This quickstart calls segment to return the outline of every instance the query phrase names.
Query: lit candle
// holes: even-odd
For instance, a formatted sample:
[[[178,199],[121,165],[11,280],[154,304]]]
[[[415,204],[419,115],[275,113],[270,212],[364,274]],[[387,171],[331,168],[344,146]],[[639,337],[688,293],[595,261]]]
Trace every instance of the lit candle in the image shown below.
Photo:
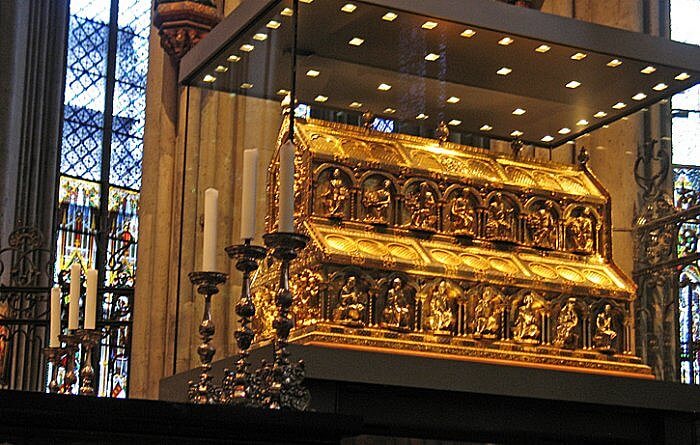
[[[242,190],[241,223],[241,237],[244,241],[252,239],[255,235],[256,204],[257,192],[256,194],[257,178],[258,149],[249,149],[244,151],[243,158]]]
[[[79,325],[79,308],[80,298],[81,276],[81,266],[77,263],[73,263],[71,267],[71,276],[69,300],[69,312],[68,329],[71,330],[78,329]]]
[[[278,227],[278,232],[294,232],[294,156],[295,148],[293,143],[289,140],[280,147],[279,154],[279,204]]]
[[[218,192],[215,188],[210,188],[205,191],[204,218],[203,251],[202,264],[202,271],[216,271],[216,252],[217,230]]]
[[[61,331],[61,292],[60,287],[57,285],[51,289],[50,311],[50,324],[49,343],[49,347],[55,348],[56,347],[60,347],[60,342],[59,338]]]
[[[87,290],[85,304],[84,327],[86,329],[95,329],[97,289],[98,274],[96,269],[89,269],[87,272],[87,277],[86,282]]]

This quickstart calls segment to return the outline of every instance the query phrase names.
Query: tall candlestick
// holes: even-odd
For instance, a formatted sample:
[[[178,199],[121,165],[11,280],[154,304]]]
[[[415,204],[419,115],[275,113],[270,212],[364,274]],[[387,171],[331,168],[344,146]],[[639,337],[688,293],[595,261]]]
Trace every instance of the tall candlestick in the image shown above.
[[[60,342],[59,338],[61,331],[61,292],[60,287],[57,285],[51,289],[50,310],[50,319],[49,342],[49,347],[54,348],[60,347]]]
[[[216,271],[216,256],[217,226],[218,200],[218,192],[215,188],[210,188],[205,191],[204,220],[203,249],[202,266],[202,271]]]
[[[241,221],[241,238],[246,241],[255,237],[255,230],[257,190],[257,175],[258,153],[258,149],[249,149],[244,151],[243,158],[242,192]]]
[[[96,269],[88,269],[86,283],[87,288],[85,304],[84,325],[84,329],[95,329],[96,312],[97,288],[98,274]]]
[[[80,300],[81,278],[81,266],[77,263],[73,263],[71,267],[71,276],[69,300],[69,314],[68,329],[71,330],[78,329],[79,325],[79,306]]]
[[[278,232],[294,232],[294,160],[295,148],[292,142],[289,140],[280,147],[279,154],[279,205],[278,228]]]

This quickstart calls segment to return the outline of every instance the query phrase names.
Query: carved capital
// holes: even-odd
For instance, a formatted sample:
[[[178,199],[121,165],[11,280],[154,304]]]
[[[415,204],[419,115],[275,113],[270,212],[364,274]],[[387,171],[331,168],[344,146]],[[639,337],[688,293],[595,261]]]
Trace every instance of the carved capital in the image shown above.
[[[220,20],[216,6],[210,1],[182,0],[178,1],[161,1],[157,3],[154,16],[154,25],[158,28],[161,39],[161,45],[174,61],[178,61],[208,33]]]

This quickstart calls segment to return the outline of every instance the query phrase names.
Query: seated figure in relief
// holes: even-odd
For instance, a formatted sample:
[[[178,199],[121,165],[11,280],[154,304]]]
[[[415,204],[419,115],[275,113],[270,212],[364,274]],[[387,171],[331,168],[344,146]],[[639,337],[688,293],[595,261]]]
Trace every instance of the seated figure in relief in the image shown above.
[[[566,229],[567,243],[570,249],[576,252],[591,253],[594,251],[593,224],[591,217],[591,210],[586,208],[580,216],[569,218],[566,224]]]
[[[528,226],[532,243],[540,247],[552,249],[556,247],[557,234],[556,227],[556,223],[551,211],[552,205],[550,201],[546,205],[528,216],[527,221]]]
[[[487,221],[485,226],[487,238],[503,240],[513,240],[513,216],[514,210],[507,205],[501,193],[497,193],[489,205],[487,211]]]
[[[389,222],[388,211],[392,200],[391,187],[391,180],[385,179],[380,187],[375,190],[365,190],[363,196],[362,203],[366,209],[365,221],[376,224],[386,224]]]
[[[421,182],[417,190],[407,196],[406,201],[406,205],[411,215],[409,227],[415,229],[432,231],[436,230],[437,216],[437,202],[433,192],[427,182]]]
[[[522,300],[522,305],[518,308],[515,322],[512,331],[513,339],[519,342],[530,343],[535,343],[539,342],[540,330],[539,321],[539,315],[534,306],[534,300],[532,294],[528,293]]]
[[[475,224],[476,220],[474,211],[470,203],[466,193],[463,189],[457,192],[457,196],[452,201],[450,208],[450,218],[453,230],[455,235],[475,235]]]
[[[365,325],[364,321],[366,308],[364,302],[364,297],[357,287],[356,277],[350,275],[347,279],[339,294],[339,303],[333,314],[333,320],[338,323],[349,326],[357,327],[361,327]]]
[[[480,337],[495,338],[500,332],[502,311],[500,307],[500,298],[496,291],[491,287],[487,285],[479,299],[474,311],[475,320],[474,337],[478,338]]]
[[[596,318],[596,332],[593,338],[593,344],[595,348],[605,352],[612,351],[612,342],[618,335],[613,326],[613,313],[611,304],[606,304],[603,311],[598,314]]]
[[[398,277],[393,280],[390,288],[387,293],[386,301],[382,316],[381,326],[391,329],[402,330],[408,330],[410,321],[410,317],[408,301],[408,296],[401,278]]]
[[[554,346],[561,347],[573,347],[577,344],[578,337],[573,330],[578,326],[579,318],[575,308],[576,300],[575,298],[569,298],[565,306],[561,310],[557,318],[556,333],[555,338],[553,342]]]
[[[429,307],[430,311],[427,320],[427,327],[432,331],[438,333],[448,333],[453,323],[453,315],[448,292],[447,283],[445,280],[441,280],[437,287],[433,291],[430,301]]]
[[[325,216],[333,218],[340,218],[344,217],[345,207],[345,202],[348,197],[348,190],[344,183],[340,170],[336,168],[333,171],[327,185],[325,192],[321,195]]]

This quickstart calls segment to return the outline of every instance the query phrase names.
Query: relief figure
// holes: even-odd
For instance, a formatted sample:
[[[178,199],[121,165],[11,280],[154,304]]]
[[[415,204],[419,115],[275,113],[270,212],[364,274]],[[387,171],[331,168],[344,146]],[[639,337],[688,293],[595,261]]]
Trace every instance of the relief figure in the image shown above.
[[[450,303],[446,281],[442,280],[433,291],[429,306],[430,312],[427,321],[427,327],[432,331],[438,333],[448,333],[453,323],[453,315]]]
[[[408,297],[402,280],[398,277],[393,280],[390,288],[387,293],[386,302],[382,315],[381,326],[391,329],[402,330],[409,330],[410,317],[408,301]]]
[[[478,301],[474,311],[475,320],[474,337],[478,338],[480,337],[495,338],[500,332],[502,311],[500,307],[500,299],[496,291],[490,287],[486,287]]]
[[[531,343],[535,343],[539,342],[540,331],[539,320],[539,315],[533,304],[534,300],[532,294],[527,294],[523,299],[523,304],[518,308],[516,320],[513,326],[513,339],[519,342]]]
[[[450,218],[453,230],[455,235],[475,235],[476,223],[475,213],[464,190],[461,190],[452,201],[450,208]]]
[[[340,170],[336,168],[333,171],[327,185],[325,192],[321,195],[324,212],[325,217],[338,218],[344,217],[345,203],[348,197],[348,190],[343,181]]]
[[[569,248],[574,251],[585,253],[592,253],[594,249],[593,228],[593,223],[591,217],[591,213],[590,209],[584,209],[582,216],[580,216],[569,218],[566,224],[566,234]]]
[[[603,311],[598,314],[596,318],[596,332],[593,338],[593,344],[596,349],[607,351],[612,351],[612,343],[618,334],[613,328],[612,322],[613,320],[613,312],[610,304],[606,304]]]
[[[545,207],[539,209],[527,217],[527,222],[531,241],[537,246],[552,249],[556,247],[557,234],[556,229],[556,223],[551,211],[552,205],[549,201]]]
[[[513,236],[513,216],[514,210],[507,205],[503,198],[502,193],[498,193],[489,205],[487,212],[486,233],[486,238],[505,240],[512,240]]]
[[[339,303],[333,314],[333,320],[338,323],[349,326],[360,327],[364,326],[365,313],[366,309],[363,296],[357,288],[357,282],[355,276],[348,277],[339,294]]]
[[[579,318],[575,308],[576,300],[575,298],[569,298],[566,304],[560,312],[557,319],[556,332],[555,338],[553,342],[554,346],[561,347],[575,347],[578,340],[578,337],[574,330],[577,326],[579,322]]]
[[[388,179],[386,179],[382,182],[382,186],[374,190],[365,190],[363,196],[362,203],[367,210],[365,218],[366,222],[378,224],[387,224],[389,221],[388,211],[392,199],[391,186],[392,182]]]
[[[429,185],[425,182],[421,182],[417,190],[410,194],[406,199],[406,204],[411,214],[411,219],[409,227],[421,230],[428,230],[432,231],[436,230],[437,216],[437,201]]]

